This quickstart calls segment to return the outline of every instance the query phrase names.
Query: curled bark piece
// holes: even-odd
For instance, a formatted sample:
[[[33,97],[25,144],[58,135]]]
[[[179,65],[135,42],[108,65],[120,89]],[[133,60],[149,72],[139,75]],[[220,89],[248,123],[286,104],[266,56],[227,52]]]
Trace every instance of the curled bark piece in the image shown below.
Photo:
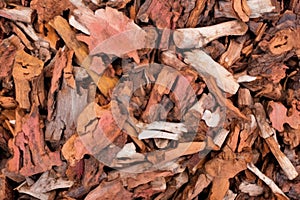
[[[203,51],[199,50],[195,50],[191,52],[186,52],[185,55],[186,56],[185,61],[186,62],[192,65],[201,75],[205,77],[205,76],[209,75],[215,78],[216,81],[219,88],[220,88],[225,92],[227,92],[231,94],[235,94],[237,91],[239,87],[239,85],[230,72],[228,71],[222,66],[216,62],[208,55]]]
[[[19,21],[27,23],[31,23],[32,22],[34,10],[31,9],[31,8],[14,5],[15,7],[12,9],[5,8],[1,9],[0,10],[0,16],[14,21]]]
[[[234,35],[244,35],[248,29],[248,27],[245,23],[235,20],[233,21],[226,22],[211,26],[198,28],[193,28],[179,29],[175,30],[173,37],[175,43],[178,48],[197,48],[201,47],[218,38],[223,36]]]
[[[248,3],[241,4],[244,3],[240,0],[233,0],[233,7],[235,11],[239,17],[243,22],[248,22],[249,20],[249,13],[250,15],[249,11],[248,13],[244,11],[247,10],[249,10],[249,8],[247,4]],[[245,9],[245,5],[248,8],[246,9]]]
[[[281,197],[281,199],[283,198],[287,200],[289,199],[283,192],[270,178],[265,175],[252,163],[248,163],[246,167],[256,175],[269,186],[272,191],[277,197]]]

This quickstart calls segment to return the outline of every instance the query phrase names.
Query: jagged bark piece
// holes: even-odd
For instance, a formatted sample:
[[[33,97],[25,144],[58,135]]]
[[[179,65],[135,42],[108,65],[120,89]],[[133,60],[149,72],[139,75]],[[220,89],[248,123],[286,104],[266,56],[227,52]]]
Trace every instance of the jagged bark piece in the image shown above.
[[[105,166],[101,163],[95,158],[91,156],[91,157],[84,159],[79,160],[74,166],[69,165],[67,170],[66,173],[69,179],[70,180],[74,182],[81,181],[82,184],[75,184],[69,189],[67,194],[71,197],[76,199],[80,199],[81,198],[86,194],[94,187],[99,185],[99,184],[106,176],[103,172],[103,166]]]
[[[16,174],[20,174],[24,176],[29,176],[43,172],[48,170],[52,168],[52,166],[58,166],[62,164],[59,152],[51,152],[46,145],[44,139],[44,135],[40,126],[40,117],[36,105],[33,105],[30,114],[26,115],[23,119],[22,127],[22,131],[15,134],[17,134],[14,138],[10,140],[9,145],[13,152],[13,156],[7,163],[7,170]]]
[[[76,38],[75,32],[73,31],[68,23],[65,19],[60,16],[56,16],[53,20],[50,21],[50,25],[55,29],[62,38],[68,47],[69,48],[73,50],[74,50],[75,56],[77,57],[79,64],[82,64],[85,59],[88,55],[88,51],[83,44],[79,42]]]
[[[27,24],[25,25],[24,23],[20,22],[16,22],[16,23],[20,29],[21,29],[34,41],[38,41],[40,39],[37,34],[33,28],[31,24]]]
[[[76,133],[69,138],[63,146],[61,151],[64,158],[67,160],[71,167],[74,167],[84,156],[84,155],[89,153],[89,152],[86,148],[82,142],[80,138]]]
[[[126,54],[134,59],[138,63],[140,62],[139,58],[137,54],[136,50],[145,47],[146,35],[145,31],[135,24],[131,19],[127,18],[127,16],[115,9],[108,7],[104,9],[99,9],[94,12],[96,13],[91,12],[90,10],[80,7],[74,11],[75,16],[79,22],[89,29],[90,35],[89,37],[83,35],[78,37],[82,41],[88,44],[89,48],[91,54],[97,54],[102,53],[113,54],[117,56],[122,56]],[[114,40],[109,40],[109,38],[114,36]],[[105,47],[110,46],[110,49]]]
[[[12,5],[15,7],[11,9],[7,8],[4,8],[0,9],[0,16],[14,21],[19,21],[27,23],[31,23],[32,22],[34,10],[33,10],[30,8],[17,5]]]
[[[200,50],[193,50],[195,51],[185,53],[185,62],[186,62],[192,65],[198,72],[200,74],[205,77],[209,75],[210,76],[214,77],[219,88],[220,88],[225,92],[227,92],[231,94],[235,94],[237,91],[239,87],[239,85],[230,72],[229,72],[222,66],[216,62],[208,55],[204,52]]]
[[[246,169],[247,167],[247,162],[246,158],[242,157],[240,159],[236,158],[226,160],[219,158],[215,158],[209,161],[205,164],[205,169],[207,173],[208,174],[212,177],[213,177],[212,183],[212,187],[211,192],[209,198],[212,199],[223,199],[227,192],[229,188],[229,179],[233,177],[240,172]]]
[[[290,180],[291,180],[295,179],[298,175],[298,174],[295,168],[291,162],[281,150],[280,150],[278,142],[276,141],[274,137],[276,134],[275,130],[267,123],[266,118],[266,114],[263,107],[260,103],[256,103],[255,105],[254,103],[254,112],[257,122],[258,125],[260,129],[260,134],[262,138],[264,138],[270,149],[273,154],[277,160],[282,169]]]
[[[54,18],[55,16],[60,15],[66,10],[73,10],[74,8],[74,6],[67,0],[54,0],[50,1],[46,0],[32,0],[30,3],[30,8],[37,10],[38,18],[38,22],[42,24],[43,23],[47,22]]]
[[[0,77],[1,79],[7,77],[11,75],[14,61],[15,56],[18,50],[20,49],[21,45],[17,45],[18,43],[21,44],[21,43],[18,37],[14,35],[12,35],[12,36],[4,40],[0,43],[0,53],[1,57],[0,58],[0,66],[1,64],[0,73]]]
[[[175,173],[168,171],[160,171],[152,172],[134,173],[129,173],[121,171],[114,171],[108,174],[108,180],[113,180],[117,177],[121,177],[120,178],[123,184],[123,186],[127,187],[130,189],[132,189],[140,185],[142,185],[150,182],[154,180],[159,177],[166,177],[171,176]]]
[[[121,130],[115,120],[110,107],[106,108],[102,108],[95,103],[90,103],[82,112],[78,117],[77,130],[81,140],[87,150],[93,155],[100,160],[108,164],[113,160],[116,155],[125,144],[126,138],[126,134],[122,134]],[[119,144],[114,144],[120,137],[123,142],[119,142]],[[106,154],[109,154],[105,156],[105,151],[109,151]],[[111,126],[107,126],[108,123]],[[125,141],[122,140],[123,137]]]
[[[149,18],[154,21],[156,26],[161,29],[166,28],[171,28],[171,18],[173,17],[173,13],[171,12],[173,1],[173,0],[168,3],[163,2],[156,0],[147,0],[140,8],[137,14],[137,18],[143,22],[148,22]]]
[[[245,23],[235,20],[236,21],[232,21],[226,22],[211,26],[198,28],[191,28],[179,29],[175,30],[173,35],[173,39],[177,47],[180,48],[186,49],[187,48],[199,48],[220,37],[231,35],[244,35],[248,29],[248,27]]]
[[[270,120],[272,123],[272,127],[281,132],[284,131],[284,126],[282,126],[286,123],[289,124],[291,128],[296,129],[300,128],[300,113],[297,109],[295,105],[293,105],[292,111],[288,117],[287,114],[287,109],[282,103],[278,102],[271,101],[270,103],[269,101],[268,107]]]
[[[173,160],[174,159],[178,158],[181,156],[194,154],[199,152],[203,150],[204,150],[205,146],[206,146],[206,142],[188,142],[186,143],[179,143],[177,147],[174,149],[167,150],[165,153],[165,158],[164,162]]]
[[[50,142],[57,143],[63,138],[67,139],[76,132],[76,126],[78,117],[87,105],[93,101],[93,97],[95,96],[96,86],[92,84],[88,84],[86,88],[86,84],[90,82],[88,75],[84,69],[78,67],[74,67],[74,71],[76,86],[76,88],[71,88],[64,77],[61,84],[59,81],[61,78],[63,69],[68,62],[72,61],[66,60],[67,58],[63,56],[57,60],[57,64],[55,64],[54,71],[54,75],[52,79],[52,84],[50,90],[48,101],[48,105],[49,111],[53,111],[48,113],[48,122],[46,125],[45,139]],[[62,85],[60,90],[56,91],[60,85]],[[54,94],[56,95],[56,99],[54,99]]]
[[[15,61],[12,74],[15,82],[16,92],[16,99],[19,103],[20,107],[28,110],[31,108],[31,104],[34,103],[38,106],[40,105],[44,107],[45,103],[44,78],[42,71],[44,64],[41,60],[28,54],[24,50],[19,50],[16,54]]]
[[[220,107],[226,107],[234,116],[242,118],[248,120],[248,118],[236,107],[233,104],[230,100],[225,98],[225,95],[218,87],[215,79],[209,75],[207,75],[204,79],[206,83],[208,88],[210,91],[214,96],[219,104]]]

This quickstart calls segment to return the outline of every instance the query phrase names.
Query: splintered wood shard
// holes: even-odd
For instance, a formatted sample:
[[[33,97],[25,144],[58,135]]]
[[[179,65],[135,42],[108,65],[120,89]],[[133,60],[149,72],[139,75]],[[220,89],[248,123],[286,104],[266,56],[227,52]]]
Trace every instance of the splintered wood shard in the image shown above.
[[[228,71],[222,66],[216,62],[208,55],[203,51],[201,50],[193,50],[195,51],[185,53],[185,62],[190,64],[203,76],[209,75],[215,78],[217,84],[220,89],[231,94],[235,94],[237,91],[239,87],[239,85],[230,72]]]
[[[226,22],[211,26],[198,28],[191,28],[179,29],[175,30],[174,34],[173,35],[173,39],[177,47],[182,49],[189,48],[199,48],[220,37],[232,35],[244,35],[248,29],[248,26],[244,23],[240,21],[236,20],[232,21]]]
[[[262,138],[264,138],[270,149],[273,154],[277,160],[282,169],[285,173],[289,180],[291,180],[295,179],[298,175],[298,174],[295,168],[291,162],[284,153],[280,150],[279,145],[275,138],[273,137],[276,133],[274,129],[270,126],[266,120],[266,114],[262,104],[258,103],[257,103],[255,104],[254,105],[254,112],[256,119],[258,125],[260,129],[260,134]]]

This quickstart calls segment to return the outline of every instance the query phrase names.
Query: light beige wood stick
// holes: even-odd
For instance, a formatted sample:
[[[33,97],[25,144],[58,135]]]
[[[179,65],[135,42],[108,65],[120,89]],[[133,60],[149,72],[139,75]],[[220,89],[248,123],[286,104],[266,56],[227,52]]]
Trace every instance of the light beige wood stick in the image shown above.
[[[174,30],[173,39],[177,47],[185,49],[186,48],[199,48],[216,39],[223,36],[236,35],[244,35],[248,29],[248,25],[243,22],[236,20],[232,20],[234,21],[230,21],[211,26],[198,28],[186,28]]]
[[[253,109],[257,122],[257,123],[260,129],[260,136],[265,139],[265,140],[271,151],[277,160],[282,169],[288,178],[290,180],[291,180],[295,179],[298,175],[298,174],[295,168],[291,162],[284,153],[280,150],[279,145],[275,139],[274,137],[276,133],[274,129],[270,126],[266,120],[266,114],[262,104],[258,103],[255,103],[254,106],[254,111]]]
[[[274,182],[273,180],[272,180],[261,172],[253,163],[248,163],[247,166],[247,168],[257,176],[264,182],[269,186],[273,193],[277,196],[283,197],[283,198],[288,200],[289,199],[283,192]]]

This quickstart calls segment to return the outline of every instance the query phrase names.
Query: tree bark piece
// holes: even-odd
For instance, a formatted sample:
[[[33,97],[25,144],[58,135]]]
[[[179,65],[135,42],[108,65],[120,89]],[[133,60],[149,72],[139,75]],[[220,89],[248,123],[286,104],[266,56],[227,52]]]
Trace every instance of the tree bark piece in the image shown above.
[[[23,47],[24,49],[24,46],[22,46],[20,40],[17,36],[13,35],[12,36],[4,40],[0,43],[0,56],[1,54],[0,61],[0,66],[1,64],[0,73],[0,79],[2,79],[11,75],[13,68],[13,67],[15,56],[18,50],[19,50]]]
[[[51,152],[45,144],[44,135],[40,126],[40,119],[37,107],[33,103],[31,113],[23,118],[22,128],[22,132],[17,132],[15,137],[9,141],[9,145],[13,152],[13,156],[7,163],[7,171],[11,172],[25,176],[29,176],[43,172],[48,170],[52,168],[52,166],[59,166],[62,164],[59,152]]]
[[[16,98],[21,108],[25,109],[30,110],[32,102],[33,104],[34,102],[37,106],[41,105],[43,107],[45,103],[44,78],[42,70],[43,70],[44,63],[39,59],[28,54],[25,51],[21,50],[16,53],[15,61],[12,74],[15,81],[16,93]]]
[[[46,125],[45,139],[48,141],[53,142],[53,144],[57,144],[63,139],[67,139],[76,132],[76,128],[78,117],[88,104],[92,102],[95,95],[96,86],[92,83],[89,79],[88,75],[84,69],[79,67],[74,67],[75,82],[76,88],[70,87],[66,79],[62,77],[62,73],[63,69],[67,63],[72,60],[66,60],[67,58],[63,56],[57,60],[58,64],[55,64],[54,73],[51,87],[48,100],[48,106],[49,110],[48,117],[48,122]],[[57,99],[50,96],[55,94]],[[61,88],[59,91],[58,89],[61,84]],[[62,78],[62,82],[58,81]],[[57,83],[53,79],[57,79]],[[73,74],[67,74],[73,76]],[[84,86],[88,84],[88,87]]]
[[[231,35],[244,35],[248,29],[248,27],[245,23],[235,20],[234,21],[230,21],[211,26],[198,28],[192,28],[178,29],[174,31],[173,38],[175,45],[179,48],[185,49],[188,48],[199,48],[220,37]]]

